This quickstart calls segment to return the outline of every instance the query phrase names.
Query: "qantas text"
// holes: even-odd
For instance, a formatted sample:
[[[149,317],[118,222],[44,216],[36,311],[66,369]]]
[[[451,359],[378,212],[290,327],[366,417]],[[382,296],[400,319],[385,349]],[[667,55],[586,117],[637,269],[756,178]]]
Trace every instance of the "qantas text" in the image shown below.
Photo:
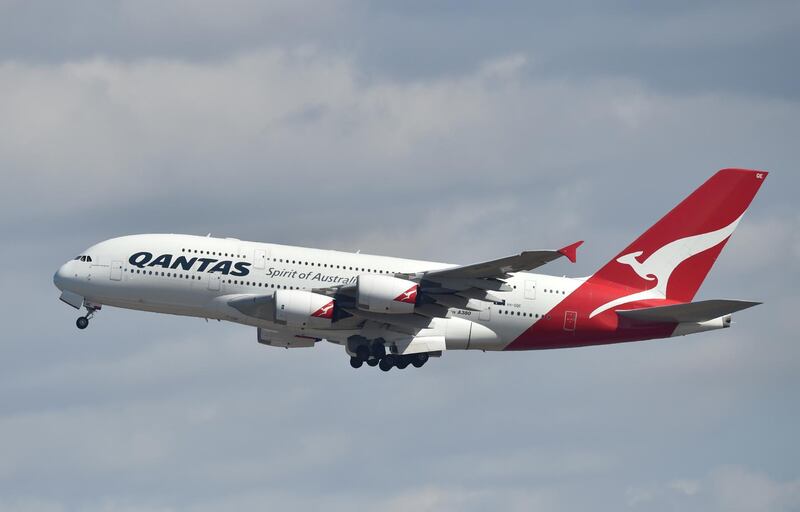
[[[139,268],[159,266],[164,268],[177,269],[179,268],[186,271],[195,270],[201,272],[213,273],[217,272],[227,275],[242,277],[250,274],[250,263],[244,262],[235,262],[228,260],[219,260],[214,258],[178,256],[176,259],[172,254],[163,254],[154,258],[153,254],[149,252],[138,252],[130,256],[129,263],[134,266]]]

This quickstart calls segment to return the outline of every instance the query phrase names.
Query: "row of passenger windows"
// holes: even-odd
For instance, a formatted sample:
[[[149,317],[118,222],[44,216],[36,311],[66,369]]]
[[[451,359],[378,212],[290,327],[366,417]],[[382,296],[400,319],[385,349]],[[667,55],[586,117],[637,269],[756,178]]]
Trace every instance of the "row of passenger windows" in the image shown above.
[[[543,291],[546,293],[565,294],[564,295],[567,293],[565,291],[549,289],[545,289]]]
[[[200,276],[198,276],[187,274],[180,274],[176,272],[169,272],[135,269],[125,269],[126,272],[147,275],[151,275],[165,277],[170,277],[197,280],[201,280]],[[229,284],[246,286],[270,288],[275,289],[296,289],[300,290],[305,288],[291,286],[263,283],[252,281],[244,281],[229,279],[223,279],[222,282],[227,282]]]
[[[351,270],[364,272],[377,273],[395,274],[399,272],[391,272],[387,270],[366,268],[362,267],[356,267],[344,265],[338,265],[322,263],[284,259],[274,258],[268,258],[268,260],[283,263],[288,263],[300,265],[321,267],[326,268],[333,268],[345,270]]]
[[[379,269],[373,269],[361,267],[356,267],[344,265],[338,265],[308,261],[292,260],[281,258],[266,258],[267,261],[271,261],[281,263],[320,267],[325,268],[348,270],[384,274],[396,274],[397,272]],[[246,259],[245,255],[223,252],[211,251],[196,249],[182,248],[180,252],[188,253],[203,254],[217,256],[233,257]]]
[[[125,271],[132,273],[148,275],[152,275],[166,277],[170,277],[190,279],[200,279],[200,277],[188,274],[183,274],[168,272],[151,271],[136,269],[125,269]]]
[[[525,317],[538,318],[549,319],[551,318],[550,315],[542,315],[531,313],[524,312],[520,311],[502,310],[498,310],[498,313],[502,315],[520,316]]]
[[[189,253],[202,254],[218,256],[233,257],[244,259],[247,258],[243,255],[235,254],[231,252],[230,253],[226,252],[209,251],[203,250],[182,248],[180,252]]]
[[[168,277],[183,278],[185,279],[200,280],[199,276],[169,272],[135,269],[125,269],[125,271],[132,273]],[[252,281],[242,281],[234,279],[227,279],[228,284],[247,286],[260,287],[275,289],[304,289],[301,287],[297,287],[264,283]],[[498,314],[505,315],[518,316],[536,318],[540,318],[539,314],[518,311],[504,310],[498,310]],[[550,319],[550,315],[540,315],[545,319]],[[224,278],[222,281],[225,282]]]

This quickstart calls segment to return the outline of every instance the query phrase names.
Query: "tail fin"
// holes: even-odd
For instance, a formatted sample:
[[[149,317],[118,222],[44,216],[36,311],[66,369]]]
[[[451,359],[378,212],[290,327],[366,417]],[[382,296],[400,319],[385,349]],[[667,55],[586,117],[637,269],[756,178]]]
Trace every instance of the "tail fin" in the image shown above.
[[[596,273],[595,277],[640,290],[655,290],[668,299],[684,302],[691,301],[768,174],[764,171],[736,169],[725,169],[719,171]]]

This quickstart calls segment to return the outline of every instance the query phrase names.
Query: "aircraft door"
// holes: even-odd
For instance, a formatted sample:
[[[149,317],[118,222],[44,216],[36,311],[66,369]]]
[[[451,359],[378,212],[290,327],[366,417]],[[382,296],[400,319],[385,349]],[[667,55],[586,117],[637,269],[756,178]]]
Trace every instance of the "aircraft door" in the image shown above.
[[[526,280],[524,283],[524,295],[526,299],[532,300],[536,298],[536,282],[531,280]]]
[[[259,269],[264,269],[266,265],[267,254],[265,249],[255,249],[255,255],[254,268]]]
[[[563,327],[565,331],[575,331],[576,327],[577,317],[577,312],[573,311],[566,311],[564,319],[564,327]]]
[[[208,289],[211,291],[220,291],[220,276],[216,274],[210,274],[208,277]]]
[[[122,277],[122,262],[118,261],[113,261],[110,267],[110,279],[116,281],[121,281]]]

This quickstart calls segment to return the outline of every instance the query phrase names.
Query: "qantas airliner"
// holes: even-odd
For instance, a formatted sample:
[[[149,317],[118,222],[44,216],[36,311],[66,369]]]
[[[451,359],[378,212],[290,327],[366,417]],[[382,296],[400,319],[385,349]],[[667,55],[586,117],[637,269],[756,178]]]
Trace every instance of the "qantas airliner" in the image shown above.
[[[736,300],[692,300],[701,284],[768,174],[762,170],[722,169],[589,278],[569,278],[535,274],[530,271],[563,256],[574,262],[580,241],[557,250],[536,250],[477,264],[460,265],[243,241],[238,239],[166,234],[129,235],[100,242],[61,266],[53,278],[64,302],[87,313],[77,319],[77,327],[84,330],[97,311],[106,306],[230,321],[256,327],[258,343],[285,348],[312,347],[323,339],[343,346],[354,369],[366,363],[386,371],[421,365],[448,350],[531,350],[586,346],[671,337],[730,327],[731,314],[760,303]]]

